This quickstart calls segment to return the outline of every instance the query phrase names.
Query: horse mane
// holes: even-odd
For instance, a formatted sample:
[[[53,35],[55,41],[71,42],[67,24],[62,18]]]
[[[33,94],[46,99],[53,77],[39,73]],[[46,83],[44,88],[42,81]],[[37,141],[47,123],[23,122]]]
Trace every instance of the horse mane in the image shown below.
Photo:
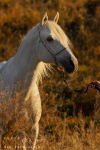
[[[51,64],[47,64],[43,62],[41,62],[37,65],[34,75],[35,75],[35,79],[37,84],[41,83],[43,78],[46,76],[48,76],[48,74],[51,70],[52,69]]]
[[[71,49],[73,49],[73,46],[69,38],[68,37],[61,28],[60,26],[52,21],[48,21],[47,24],[50,29],[52,29],[52,30],[55,34],[56,36],[57,34],[56,38],[57,36],[59,41],[59,39],[63,39],[63,42],[67,49],[71,52],[72,52]]]

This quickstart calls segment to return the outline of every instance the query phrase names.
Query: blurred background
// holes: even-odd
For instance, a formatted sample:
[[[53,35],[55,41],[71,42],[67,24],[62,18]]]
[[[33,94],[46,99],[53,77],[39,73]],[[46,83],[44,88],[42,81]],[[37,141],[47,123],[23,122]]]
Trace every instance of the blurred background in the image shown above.
[[[73,52],[77,58],[79,63],[79,69],[77,73],[70,76],[66,74],[66,79],[71,87],[79,89],[86,88],[87,84],[94,80],[100,80],[100,0],[37,0],[0,0],[0,62],[6,60],[7,60],[15,55],[20,44],[22,40],[29,30],[34,26],[40,22],[45,12],[47,12],[50,20],[54,17],[57,11],[60,13],[60,18],[58,23],[65,32],[71,41],[73,45]],[[94,149],[100,150],[100,93],[95,90],[89,88],[89,90],[86,94],[82,94],[76,93],[70,90],[63,81],[61,69],[54,66],[54,71],[43,81],[43,85],[40,85],[40,90],[42,101],[42,106],[43,108],[42,113],[42,117],[40,123],[40,130],[39,139],[39,143],[42,147],[38,145],[37,149],[42,149],[46,150],[51,149],[58,149],[56,150],[65,149],[77,149],[81,150],[82,146],[87,149],[96,150]],[[90,137],[85,141],[83,139],[87,137]],[[75,140],[76,140],[77,145],[74,144]],[[84,132],[86,136],[83,135]]]

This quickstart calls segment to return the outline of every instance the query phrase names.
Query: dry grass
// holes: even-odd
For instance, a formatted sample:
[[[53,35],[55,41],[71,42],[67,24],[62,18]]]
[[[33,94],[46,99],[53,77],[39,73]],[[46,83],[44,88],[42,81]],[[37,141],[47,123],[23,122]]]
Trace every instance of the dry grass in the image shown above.
[[[76,116],[69,117],[65,117],[62,119],[58,110],[57,109],[57,105],[52,105],[52,107],[49,107],[48,102],[48,98],[46,102],[45,99],[45,95],[42,104],[43,110],[42,117],[40,121],[40,130],[39,137],[37,143],[36,150],[42,149],[45,150],[62,150],[60,149],[67,150],[100,150],[100,124],[96,122],[96,118],[98,117],[98,113],[99,109],[98,110],[96,105],[96,109],[95,114],[95,119],[90,121],[90,123],[88,127],[86,125],[85,119],[81,111],[76,118]],[[21,92],[20,94],[16,93],[14,100],[10,98],[8,104],[4,103],[5,104],[0,107],[4,106],[3,109],[4,114],[3,120],[3,124],[5,127],[5,134],[3,135],[3,139],[4,149],[8,149],[12,150],[16,149],[15,146],[22,146],[23,136],[20,137],[18,133],[19,130],[23,130],[28,131],[32,123],[27,122],[27,126],[25,126],[26,123],[23,116],[24,110],[24,106],[21,108],[23,108],[21,112],[19,110],[18,112],[19,104],[19,94],[21,97]],[[0,95],[7,95],[2,92]],[[29,143],[29,138],[25,141]],[[44,93],[42,90],[42,95],[43,97]],[[13,106],[13,112],[12,109],[11,109]],[[98,104],[99,103],[95,104],[98,105]]]
[[[50,149],[51,150],[62,150],[60,149],[67,150],[100,150],[100,124],[97,125],[95,119],[90,121],[90,123],[89,127],[86,127],[86,123],[81,111],[78,115],[78,117],[72,116],[74,117],[66,117],[62,120],[61,118],[57,116],[56,107],[48,108],[44,103],[43,110],[43,115],[40,122],[40,131],[39,138],[37,146],[37,150],[41,149],[46,150]],[[97,114],[96,118],[98,116]]]
[[[40,0],[19,0],[15,1],[11,0],[0,0],[0,61],[7,60],[15,55],[18,48],[22,39],[31,28],[40,22],[45,11],[47,11],[49,18],[53,18],[58,10],[60,14],[59,24],[64,30],[67,34],[75,47],[74,51],[75,55],[78,59],[79,63],[79,70],[77,74],[77,79],[73,75],[70,80],[68,76],[65,78],[70,81],[72,87],[77,88],[85,87],[87,83],[91,82],[93,80],[100,80],[100,0],[69,0]],[[44,87],[40,88],[42,99],[42,105],[43,109],[42,116],[40,123],[40,131],[39,138],[37,146],[37,150],[40,149],[46,150],[50,149],[55,150],[82,150],[100,150],[100,94],[93,90],[89,89],[88,93],[84,95],[73,93],[69,90],[63,82],[61,72],[58,72],[53,74],[50,78],[45,80]],[[8,141],[5,142],[5,145],[16,145],[16,138],[14,138],[17,134],[17,129],[19,126],[19,121],[23,129],[24,120],[20,116],[17,110],[19,104],[17,102],[18,98],[21,93],[16,93],[16,99],[9,99],[9,106],[7,103],[3,103],[4,106],[0,105],[0,114],[5,115],[2,113],[6,111],[6,119],[4,120],[4,124],[7,130],[5,136],[8,137]],[[16,100],[16,106],[14,109],[15,114],[15,118],[13,118],[13,112],[10,112],[12,105]],[[1,91],[0,96],[4,95],[6,100],[6,94]],[[7,125],[9,120],[11,120],[10,125],[10,130]],[[82,110],[82,115],[78,115],[80,110]]]
[[[60,149],[67,150],[84,150],[82,149],[87,150],[100,150],[100,132],[98,127],[98,129],[94,129],[94,124],[92,121],[90,126],[86,131],[84,128],[84,120],[82,118],[77,121],[78,122],[80,122],[80,126],[79,128],[76,124],[74,131],[73,129],[73,132],[68,129],[68,127],[66,130],[67,123],[67,119],[64,120],[62,124],[63,124],[62,127],[58,127],[59,125],[59,123],[57,127],[56,125],[54,130],[53,129],[54,134],[49,135],[48,136],[48,132],[45,136],[41,135],[39,137],[39,141],[37,146],[37,150],[39,149],[48,150],[48,149],[53,150],[62,150]],[[59,138],[60,139],[57,139],[57,135],[55,135],[56,132],[58,133],[58,132],[60,133]],[[57,131],[55,132],[56,129]]]

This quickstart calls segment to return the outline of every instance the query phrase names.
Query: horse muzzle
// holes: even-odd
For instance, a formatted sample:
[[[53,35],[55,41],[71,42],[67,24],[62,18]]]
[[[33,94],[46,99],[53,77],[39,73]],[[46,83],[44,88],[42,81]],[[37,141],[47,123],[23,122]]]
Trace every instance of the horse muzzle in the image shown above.
[[[58,66],[62,66],[65,70],[67,73],[72,73],[78,70],[78,62],[74,55],[71,53],[70,53],[66,50],[64,51],[63,51],[56,56],[56,61],[58,65]]]

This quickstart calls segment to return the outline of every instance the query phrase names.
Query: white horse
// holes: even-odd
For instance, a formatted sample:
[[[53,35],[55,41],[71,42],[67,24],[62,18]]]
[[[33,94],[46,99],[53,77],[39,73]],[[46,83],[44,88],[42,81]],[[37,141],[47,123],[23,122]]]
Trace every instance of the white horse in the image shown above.
[[[26,36],[21,43],[20,47],[19,47],[18,51],[14,57],[10,59],[5,63],[1,63],[0,76],[0,80],[2,84],[2,89],[0,88],[2,91],[8,93],[1,96],[0,97],[0,103],[2,104],[0,107],[0,138],[2,143],[2,138],[5,134],[6,130],[5,128],[5,124],[9,124],[10,120],[13,119],[15,112],[15,107],[16,103],[17,102],[13,101],[12,108],[8,108],[10,109],[9,114],[2,109],[2,105],[5,103],[8,107],[11,98],[14,98],[16,92],[19,92],[19,95],[17,99],[20,105],[16,106],[18,107],[18,111],[21,115],[17,116],[19,117],[18,127],[17,131],[21,133],[25,138],[25,136],[29,138],[33,141],[34,139],[34,142],[30,144],[33,147],[27,147],[27,142],[25,148],[25,142],[23,142],[24,146],[21,148],[25,150],[28,149],[34,149],[38,135],[39,131],[39,122],[41,115],[41,101],[38,86],[39,81],[43,78],[41,77],[46,74],[47,70],[48,67],[49,69],[50,64],[54,64],[60,66],[61,66],[67,71],[65,72],[71,73],[77,70],[78,66],[78,63],[70,48],[70,41],[61,28],[57,23],[59,18],[59,13],[57,13],[55,17],[51,20],[48,20],[48,17],[46,12],[41,22],[30,30]],[[7,114],[9,116],[7,121],[5,118],[7,118]],[[3,114],[2,116],[2,112],[3,110]],[[22,126],[22,122],[24,122],[23,124]],[[20,86],[17,85],[20,84]],[[7,109],[4,110],[7,111]]]

